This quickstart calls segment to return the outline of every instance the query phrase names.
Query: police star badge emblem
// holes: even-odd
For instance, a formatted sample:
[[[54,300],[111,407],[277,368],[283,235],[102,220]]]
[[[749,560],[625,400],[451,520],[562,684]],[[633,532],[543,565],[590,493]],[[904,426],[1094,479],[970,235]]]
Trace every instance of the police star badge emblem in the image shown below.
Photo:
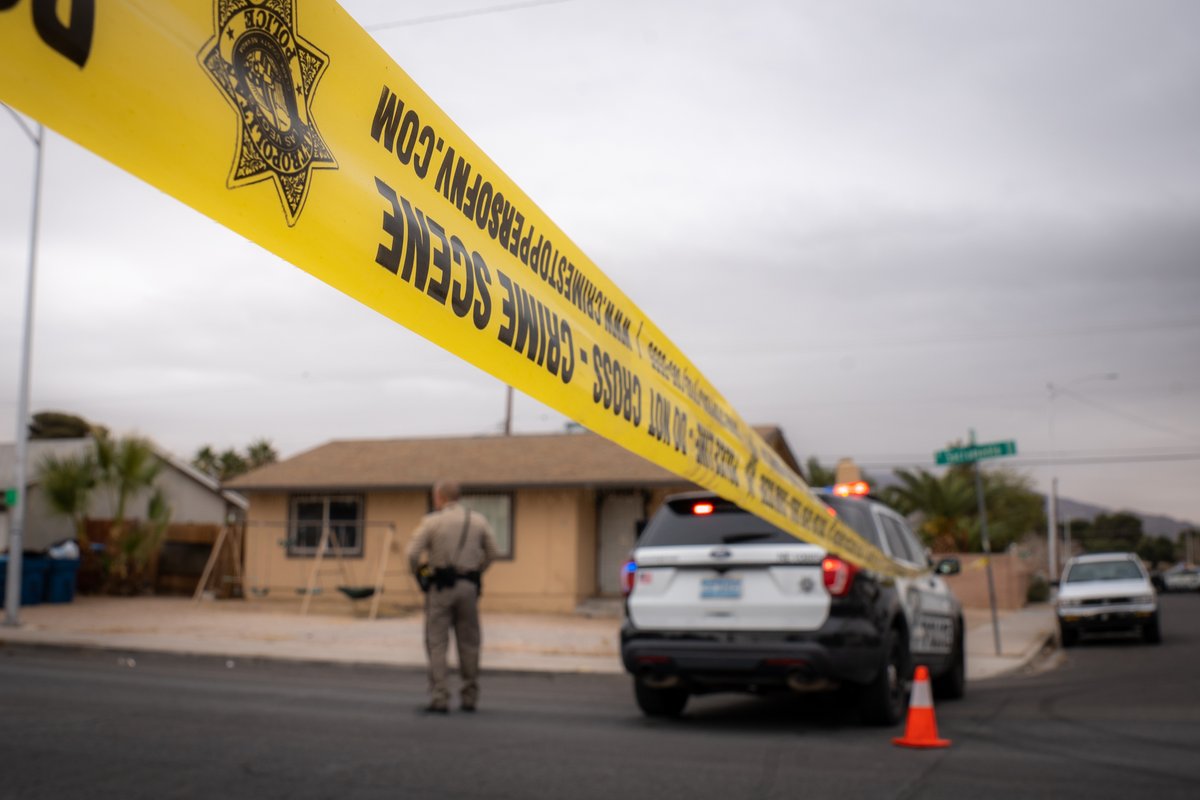
[[[289,227],[295,225],[306,202],[314,169],[337,169],[337,162],[318,130],[311,108],[316,87],[329,62],[329,56],[299,35],[296,24],[295,0],[214,0],[215,34],[197,56],[202,66],[238,115],[239,137],[227,185],[230,190],[267,180],[275,183]]]

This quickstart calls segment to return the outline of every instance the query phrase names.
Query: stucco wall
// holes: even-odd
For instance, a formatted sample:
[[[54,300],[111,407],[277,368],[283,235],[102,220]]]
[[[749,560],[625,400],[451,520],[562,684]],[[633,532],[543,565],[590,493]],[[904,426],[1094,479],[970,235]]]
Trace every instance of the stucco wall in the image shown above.
[[[998,609],[1018,609],[1024,607],[1030,579],[1034,569],[1033,565],[1021,557],[1017,549],[1013,548],[1006,552],[992,555],[991,560],[993,577]],[[948,586],[965,608],[989,608],[986,562],[983,554],[943,554],[952,555],[960,560],[962,567],[961,574],[946,577]]]
[[[485,575],[483,605],[484,610],[569,612],[594,591],[595,525],[594,496],[584,490],[522,490],[514,493],[513,558],[497,561]],[[421,604],[421,597],[407,571],[404,554],[416,525],[428,509],[428,496],[422,492],[374,492],[365,496],[366,535],[363,556],[344,560],[350,581],[357,585],[373,585],[378,571],[388,524],[396,526],[397,551],[390,553],[385,575],[383,607],[413,607]],[[289,557],[286,552],[288,501],[287,494],[255,493],[250,496],[246,551],[246,580],[249,595],[292,598],[299,604],[314,563],[312,557]],[[321,605],[340,600],[342,608],[350,606],[335,590],[343,582],[334,560],[328,557],[319,582]]]

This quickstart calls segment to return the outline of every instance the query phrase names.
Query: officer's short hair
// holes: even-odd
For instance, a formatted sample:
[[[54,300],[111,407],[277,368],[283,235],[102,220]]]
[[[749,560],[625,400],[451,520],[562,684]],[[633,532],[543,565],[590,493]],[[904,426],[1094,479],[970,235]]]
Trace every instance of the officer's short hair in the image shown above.
[[[461,495],[461,487],[457,482],[450,480],[438,480],[434,486],[434,492],[438,495],[445,501],[450,502],[458,500]]]

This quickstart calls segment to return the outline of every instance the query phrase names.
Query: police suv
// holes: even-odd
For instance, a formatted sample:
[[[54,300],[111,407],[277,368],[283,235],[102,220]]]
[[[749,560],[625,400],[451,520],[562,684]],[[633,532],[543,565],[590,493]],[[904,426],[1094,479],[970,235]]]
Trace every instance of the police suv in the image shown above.
[[[623,666],[633,676],[636,701],[645,715],[679,716],[691,695],[725,691],[814,691],[840,689],[858,703],[865,722],[894,725],[906,712],[912,672],[918,663],[929,667],[935,693],[946,698],[961,698],[965,690],[963,619],[960,606],[941,577],[959,572],[958,561],[946,558],[934,565],[902,516],[867,495],[867,484],[858,482],[818,493],[830,511],[901,566],[918,572],[915,577],[891,577],[863,570],[820,547],[804,543],[728,501],[706,492],[671,496],[648,523],[622,573],[627,613],[621,636]]]

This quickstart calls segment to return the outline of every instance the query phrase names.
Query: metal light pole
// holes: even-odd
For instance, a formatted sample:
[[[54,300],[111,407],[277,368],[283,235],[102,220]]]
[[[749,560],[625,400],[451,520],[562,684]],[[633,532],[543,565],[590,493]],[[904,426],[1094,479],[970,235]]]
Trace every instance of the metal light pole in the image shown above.
[[[991,614],[995,649],[996,656],[1000,656],[1002,651],[998,620],[996,599],[991,561],[991,552],[987,526],[987,519],[984,484],[982,480],[980,463],[977,459],[974,463],[974,476],[980,522],[981,546],[984,553],[990,610]],[[974,428],[969,430],[969,444],[974,446],[976,441]]]
[[[5,625],[14,627],[20,624],[19,613],[21,600],[23,536],[26,516],[28,425],[33,318],[35,287],[35,274],[40,214],[41,181],[44,146],[44,129],[39,123],[35,131],[29,129],[24,122],[12,109],[4,105],[34,145],[36,152],[29,253],[16,422],[15,463],[16,502],[13,511],[13,523],[9,536],[9,553],[5,599]]]
[[[503,432],[506,437],[512,434],[513,395],[513,387],[509,384],[506,388],[506,401],[504,427]]]
[[[1057,456],[1054,432],[1055,400],[1059,392],[1068,386],[1091,380],[1115,380],[1120,376],[1115,372],[1082,376],[1063,384],[1047,383],[1050,401],[1049,414],[1049,429],[1051,466],[1055,473],[1052,477],[1050,490],[1047,495],[1047,515],[1048,574],[1050,582],[1056,580],[1058,572],[1058,561],[1056,549],[1058,534],[1058,509],[1057,498],[1058,484],[1056,460]]]

